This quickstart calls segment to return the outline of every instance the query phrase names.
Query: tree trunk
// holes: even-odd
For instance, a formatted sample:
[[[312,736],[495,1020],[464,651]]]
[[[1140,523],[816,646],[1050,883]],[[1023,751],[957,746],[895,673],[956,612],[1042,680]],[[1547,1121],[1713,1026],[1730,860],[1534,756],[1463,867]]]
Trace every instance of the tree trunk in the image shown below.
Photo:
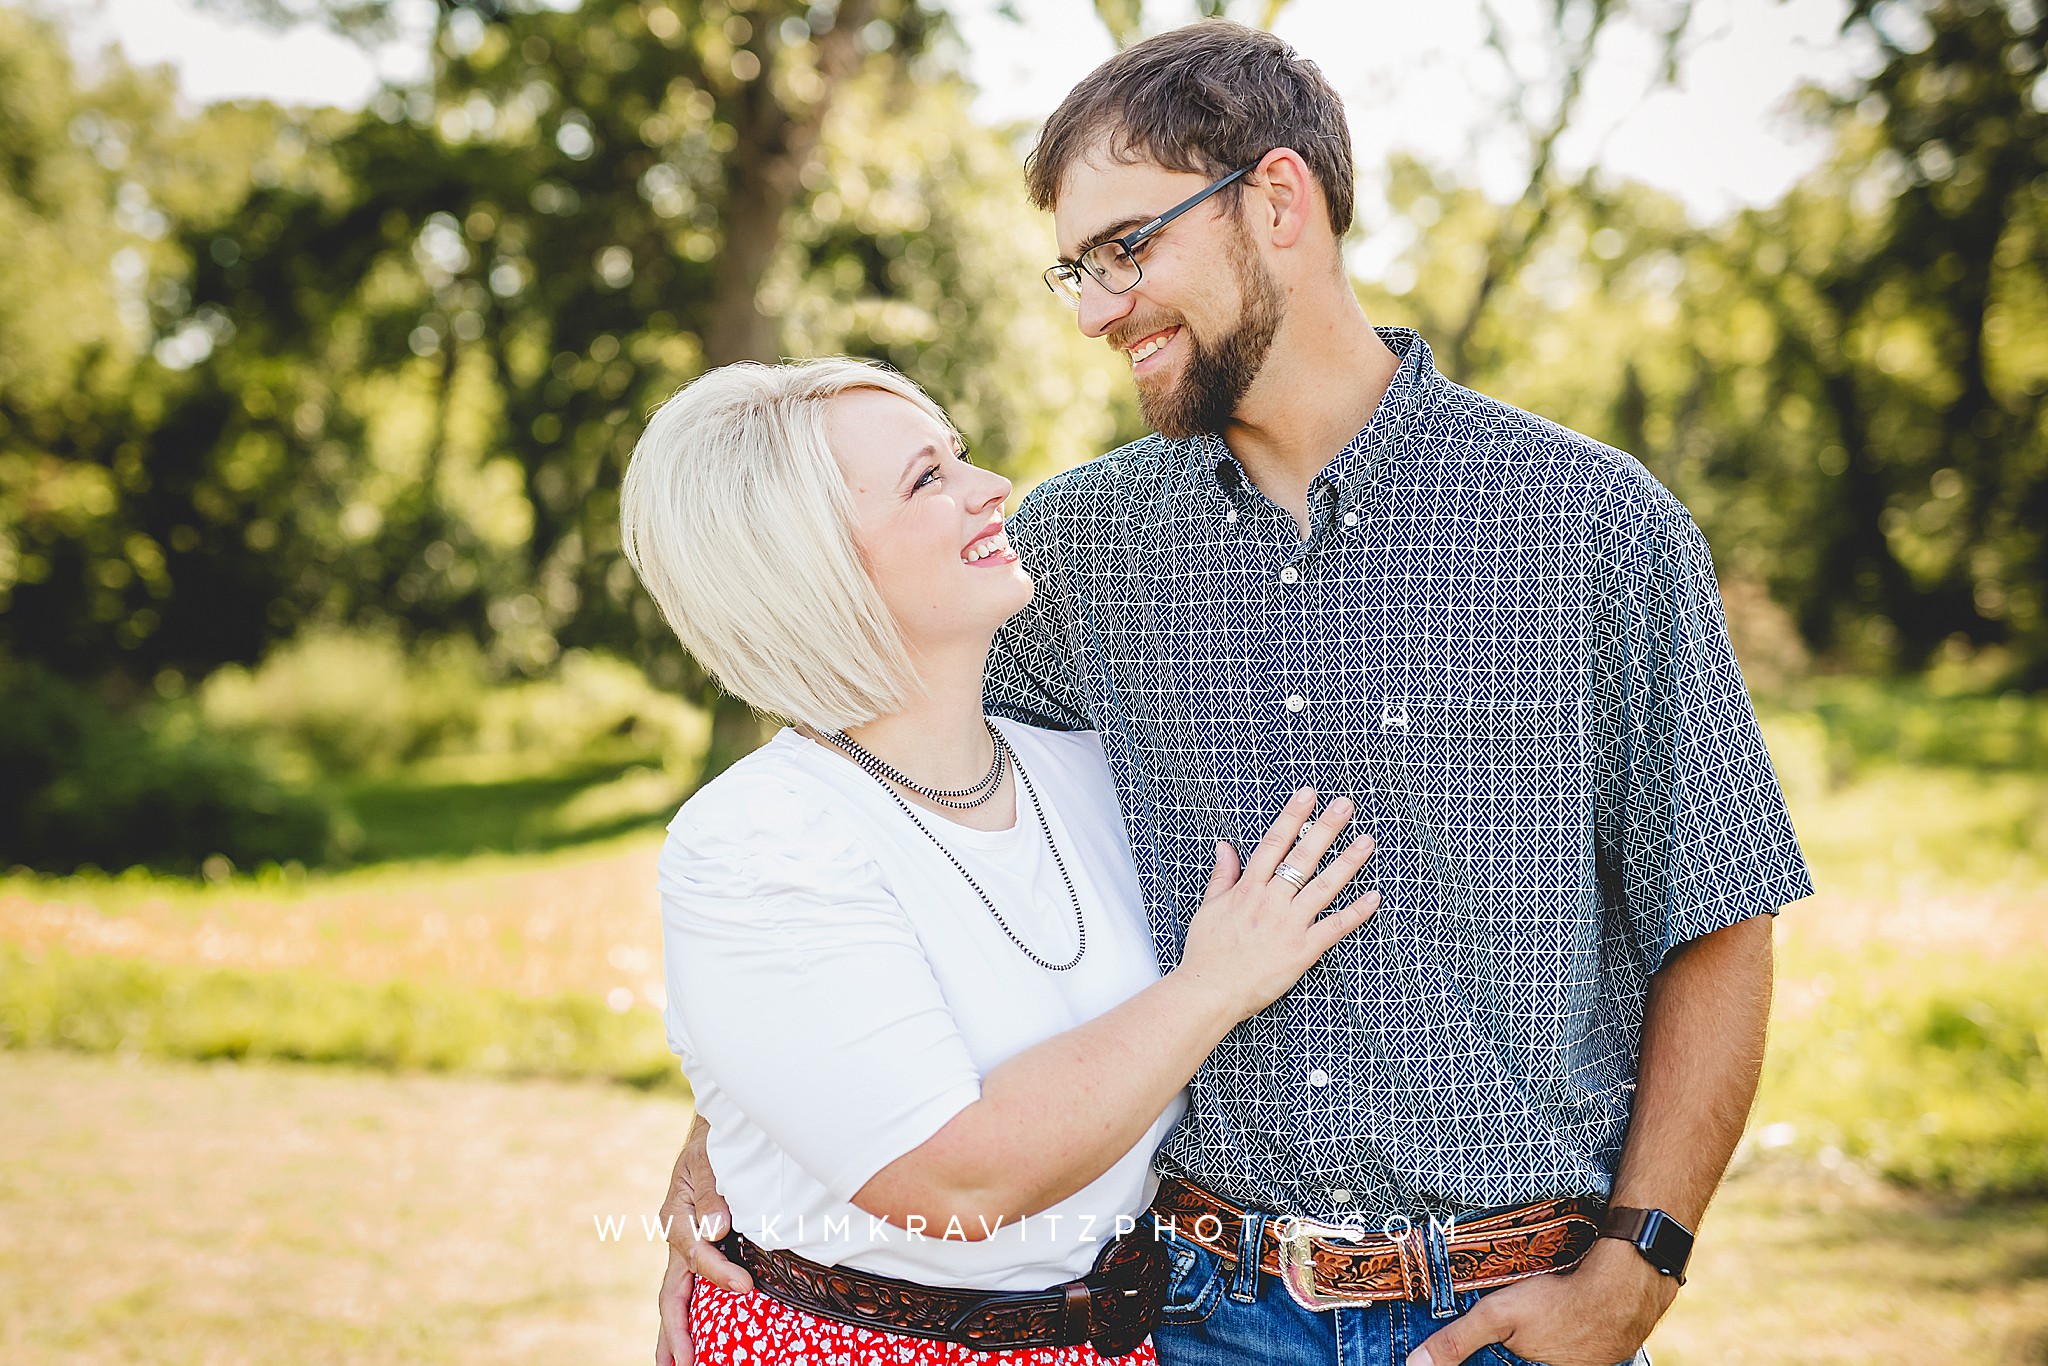
[[[801,186],[801,175],[815,153],[834,91],[860,67],[858,33],[874,14],[876,0],[842,0],[832,28],[817,38],[822,93],[809,107],[792,111],[777,100],[774,87],[782,44],[764,16],[745,47],[759,63],[759,73],[743,87],[734,151],[726,160],[729,179],[717,284],[703,341],[707,367],[745,360],[772,362],[780,357],[780,319],[764,315],[757,304],[760,286],[782,242],[784,220]]]
[[[758,76],[746,83],[735,128],[736,144],[726,162],[730,176],[716,289],[703,336],[705,362],[709,368],[744,360],[772,363],[780,358],[781,320],[760,311],[759,289],[781,246],[785,219],[799,192],[803,172],[815,154],[833,93],[860,67],[859,31],[875,16],[876,0],[841,0],[832,28],[817,38],[822,93],[812,105],[792,112],[774,96],[780,44],[775,28],[762,19],[745,47],[761,63]],[[765,741],[770,728],[746,703],[718,689],[711,698],[712,728],[699,782],[710,780]]]

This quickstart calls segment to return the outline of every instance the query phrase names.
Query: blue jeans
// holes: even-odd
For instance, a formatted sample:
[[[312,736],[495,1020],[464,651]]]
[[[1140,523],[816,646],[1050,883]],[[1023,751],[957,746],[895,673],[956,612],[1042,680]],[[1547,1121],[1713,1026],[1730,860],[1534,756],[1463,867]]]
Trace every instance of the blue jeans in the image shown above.
[[[1161,1366],[1240,1366],[1244,1363],[1269,1363],[1273,1366],[1402,1366],[1408,1353],[1479,1300],[1477,1291],[1455,1295],[1448,1318],[1435,1318],[1428,1302],[1384,1304],[1313,1312],[1300,1306],[1278,1280],[1259,1271],[1253,1257],[1233,1268],[1175,1232],[1161,1234],[1171,1256],[1171,1276],[1162,1323],[1152,1336]],[[1469,1366],[1531,1366],[1503,1347],[1492,1344],[1468,1357]],[[1632,1366],[1650,1366],[1647,1351],[1638,1353]],[[1249,1276],[1239,1269],[1250,1264]]]

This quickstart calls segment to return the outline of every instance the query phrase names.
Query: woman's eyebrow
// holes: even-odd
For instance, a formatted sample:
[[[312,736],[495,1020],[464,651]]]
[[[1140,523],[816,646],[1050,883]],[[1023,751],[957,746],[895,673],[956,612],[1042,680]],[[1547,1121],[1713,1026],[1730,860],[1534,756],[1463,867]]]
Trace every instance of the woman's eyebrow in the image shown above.
[[[936,444],[928,441],[910,455],[899,478],[899,488],[907,486],[922,465],[938,457],[938,449]]]

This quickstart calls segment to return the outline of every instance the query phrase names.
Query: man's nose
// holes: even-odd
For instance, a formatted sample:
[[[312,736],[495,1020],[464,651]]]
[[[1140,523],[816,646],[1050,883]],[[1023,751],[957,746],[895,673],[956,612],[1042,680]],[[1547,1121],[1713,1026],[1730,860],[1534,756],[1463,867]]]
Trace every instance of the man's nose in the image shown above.
[[[1085,336],[1092,338],[1101,337],[1131,312],[1134,305],[1135,289],[1119,294],[1110,293],[1096,281],[1084,274],[1077,318],[1078,325]]]

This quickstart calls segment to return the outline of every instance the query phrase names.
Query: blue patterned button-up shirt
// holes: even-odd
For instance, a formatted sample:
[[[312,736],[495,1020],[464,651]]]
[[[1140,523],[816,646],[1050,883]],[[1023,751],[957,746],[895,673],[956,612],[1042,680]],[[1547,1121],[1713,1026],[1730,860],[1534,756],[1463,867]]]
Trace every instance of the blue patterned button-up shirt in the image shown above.
[[[1111,762],[1162,964],[1177,962],[1220,838],[1248,849],[1297,786],[1354,798],[1379,850],[1348,896],[1378,886],[1384,906],[1277,1003],[1233,1030],[1192,1081],[1192,1109],[1166,1142],[1160,1164],[1242,1205],[1330,1220],[1419,1216],[1609,1190],[1630,1114],[1648,980],[1672,947],[1810,894],[1812,887],[1727,637],[1707,546],[1683,506],[1632,457],[1447,381],[1413,332],[1382,330],[1401,367],[1368,425],[1329,463],[1311,489],[1312,534],[1250,484],[1220,440],[1147,438],[1039,485],[1009,522],[1010,540],[1038,584],[1034,603],[999,636],[987,685],[990,711],[1043,726],[1098,729]]]

